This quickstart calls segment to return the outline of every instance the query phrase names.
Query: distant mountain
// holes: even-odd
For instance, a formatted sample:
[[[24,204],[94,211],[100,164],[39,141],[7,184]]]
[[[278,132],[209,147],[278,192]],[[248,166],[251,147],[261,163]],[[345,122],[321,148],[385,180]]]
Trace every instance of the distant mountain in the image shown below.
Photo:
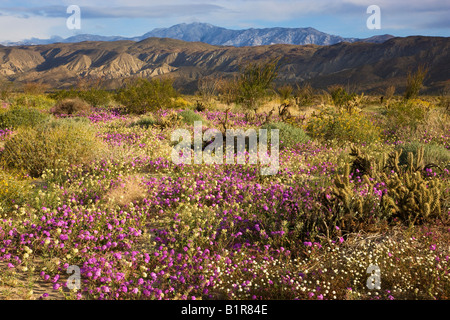
[[[145,34],[142,38],[154,37],[178,39],[186,41],[203,42],[214,45],[231,46],[250,46],[280,44],[285,44],[304,45],[308,44],[325,45],[330,45],[342,42],[354,42],[358,41],[369,42],[383,42],[394,37],[390,35],[376,36],[368,39],[346,38],[321,32],[313,28],[284,28],[278,27],[272,28],[256,29],[232,30],[203,23],[195,23],[187,24],[183,23],[167,28],[154,29],[153,31]]]
[[[58,43],[76,43],[86,41],[111,41],[130,40],[129,38],[118,36],[103,36],[87,34],[80,34],[78,35],[72,36],[64,39],[64,38],[57,36],[52,37],[49,39],[43,39],[33,38],[16,42],[6,41],[2,42],[3,45],[9,46],[13,46],[44,45]]]
[[[126,77],[142,77],[149,78],[170,76],[175,82],[175,86],[184,92],[191,93],[195,91],[198,79],[207,76],[231,77],[237,73],[240,67],[248,63],[266,61],[267,59],[281,57],[277,82],[296,84],[308,81],[313,87],[324,89],[333,84],[349,85],[363,91],[381,90],[391,85],[395,85],[400,92],[405,85],[407,74],[421,64],[426,64],[429,70],[425,82],[425,90],[436,91],[450,84],[450,37],[407,37],[390,39],[382,43],[370,43],[362,42],[348,43],[344,42],[329,46],[307,45],[302,46],[283,44],[241,47],[215,46],[200,42],[188,42],[166,38],[148,38],[139,42],[127,40],[123,41],[66,43],[29,46],[0,46],[0,79],[22,83],[31,82],[43,82],[54,88],[70,88],[82,78],[101,78],[110,89],[120,86]]]
[[[342,42],[358,42],[356,41],[380,43],[394,37],[390,35],[375,36],[367,39],[350,38],[346,38],[321,32],[313,28],[285,28],[277,27],[273,28],[255,29],[232,30],[204,23],[195,23],[188,24],[184,23],[175,25],[168,28],[157,28],[139,37],[103,36],[85,34],[81,34],[64,39],[60,37],[53,37],[49,39],[40,39],[34,38],[18,42],[5,42],[2,44],[11,46],[18,45],[37,45],[57,43],[75,43],[85,41],[115,41],[124,40],[141,41],[151,37],[168,38],[192,42],[202,42],[214,45],[229,46],[255,46],[260,45],[283,44],[305,45],[307,44],[326,45],[330,45]]]

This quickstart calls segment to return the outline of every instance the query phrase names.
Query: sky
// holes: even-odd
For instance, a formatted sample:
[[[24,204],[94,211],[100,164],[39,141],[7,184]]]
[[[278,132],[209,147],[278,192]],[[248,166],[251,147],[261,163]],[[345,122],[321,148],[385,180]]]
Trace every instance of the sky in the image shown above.
[[[168,0],[161,1],[145,0],[21,0],[0,0],[0,41],[17,41],[33,38],[47,39],[53,36],[60,36],[64,38],[78,34],[92,34],[110,36],[139,36],[156,28],[162,28],[181,23],[203,22],[231,29],[282,27],[298,28],[303,27],[312,27],[320,31],[345,37],[367,38],[374,35],[389,34],[396,36],[424,35],[429,36],[450,36],[450,0],[347,0],[343,1],[323,0],[308,1],[298,0]],[[380,9],[380,29],[369,29],[366,22],[373,12],[367,13],[367,8],[372,5],[377,5]],[[67,13],[67,9],[71,4],[80,7],[80,29],[68,29],[67,22],[73,12]]]

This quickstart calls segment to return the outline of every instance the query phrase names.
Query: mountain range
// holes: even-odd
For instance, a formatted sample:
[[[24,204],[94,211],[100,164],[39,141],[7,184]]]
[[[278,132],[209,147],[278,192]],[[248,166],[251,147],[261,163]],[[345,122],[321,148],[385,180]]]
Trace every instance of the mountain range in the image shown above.
[[[215,26],[210,24],[197,22],[188,24],[184,23],[175,25],[168,28],[158,28],[138,37],[106,36],[93,35],[89,34],[81,34],[69,37],[65,39],[58,36],[51,37],[50,39],[43,39],[33,38],[17,42],[4,42],[1,44],[10,46],[25,45],[39,45],[57,43],[74,43],[86,41],[112,41],[129,40],[138,42],[153,37],[175,39],[192,42],[202,42],[214,45],[229,46],[249,46],[279,44],[287,44],[304,45],[308,44],[325,45],[330,45],[342,42],[348,42],[352,43],[357,41],[379,43],[383,42],[393,37],[392,35],[380,35],[364,39],[352,38],[346,38],[321,32],[313,28],[283,28],[279,27],[258,29],[253,28],[240,30],[233,30]]]
[[[278,82],[294,84],[308,82],[314,87],[324,89],[333,84],[349,85],[360,90],[369,91],[380,90],[394,84],[400,91],[404,88],[408,72],[413,71],[423,63],[429,69],[425,84],[427,91],[436,91],[450,85],[450,37],[439,37],[412,36],[401,38],[393,38],[381,43],[357,42],[341,42],[330,46],[280,44],[242,47],[224,46],[216,46],[201,42],[190,42],[166,38],[158,38],[152,37],[138,42],[129,40],[111,41],[95,41],[26,46],[0,46],[0,79],[22,83],[31,82],[41,82],[47,84],[52,88],[70,88],[83,78],[101,78],[108,89],[120,86],[127,77],[171,77],[176,87],[187,93],[195,92],[198,79],[206,76],[223,77],[231,77],[239,72],[240,67],[249,63],[266,61],[272,58],[280,58]]]

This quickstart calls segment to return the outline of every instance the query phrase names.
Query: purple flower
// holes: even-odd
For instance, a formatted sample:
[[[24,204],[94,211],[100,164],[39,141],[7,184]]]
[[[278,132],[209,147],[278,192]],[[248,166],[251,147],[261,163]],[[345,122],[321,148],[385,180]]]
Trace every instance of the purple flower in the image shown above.
[[[47,293],[43,293],[45,294],[41,295],[39,299],[43,299],[48,297],[50,295]]]

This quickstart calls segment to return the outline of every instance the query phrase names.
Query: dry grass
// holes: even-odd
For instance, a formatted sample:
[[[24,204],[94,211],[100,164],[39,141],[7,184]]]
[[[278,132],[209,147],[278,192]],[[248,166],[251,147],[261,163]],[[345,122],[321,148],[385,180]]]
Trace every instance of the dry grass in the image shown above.
[[[141,201],[145,196],[145,189],[140,183],[143,177],[139,175],[129,175],[131,176],[124,177],[122,183],[118,186],[112,189],[106,194],[104,198],[108,206],[112,208],[118,206],[122,208],[126,207],[133,203]]]
[[[87,102],[77,97],[78,98],[68,98],[61,101],[56,104],[50,111],[52,114],[57,115],[67,115],[86,114],[90,113],[92,108],[91,107]]]

